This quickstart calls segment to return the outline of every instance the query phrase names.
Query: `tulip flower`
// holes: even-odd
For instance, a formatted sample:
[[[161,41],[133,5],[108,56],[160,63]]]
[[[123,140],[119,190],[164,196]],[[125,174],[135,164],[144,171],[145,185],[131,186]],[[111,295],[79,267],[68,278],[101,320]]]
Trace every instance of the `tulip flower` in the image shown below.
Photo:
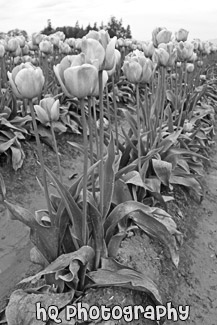
[[[141,65],[137,62],[133,60],[131,61],[125,61],[123,65],[123,72],[127,79],[132,83],[139,83],[142,75],[142,69]]]
[[[93,65],[85,63],[85,57],[83,53],[79,55],[75,56],[68,56],[61,61],[61,63],[54,67],[54,71],[56,75],[65,94],[69,97],[76,96],[74,97],[83,98],[87,96],[92,96],[96,88],[98,76],[98,72],[97,68]]]
[[[163,43],[159,44],[158,48],[162,48],[168,52],[169,54],[169,59],[167,63],[168,68],[169,67],[173,67],[175,63],[175,62],[177,59],[177,48],[176,50],[174,43],[172,42],[168,42],[170,43]]]
[[[115,63],[113,69],[107,71],[108,75],[108,76],[112,76],[115,72],[117,67],[120,66],[121,58],[121,54],[116,48],[115,51]]]
[[[48,98],[45,98],[40,101],[39,105],[34,105],[34,109],[35,107],[36,114],[41,123],[45,125],[49,125],[50,123],[51,122],[60,120],[59,119],[59,113],[60,115],[59,109],[60,105],[59,100],[54,101],[56,100],[55,99],[51,97],[46,97]]]
[[[45,54],[51,54],[53,51],[53,47],[50,41],[44,40],[40,42],[39,47],[40,51]]]
[[[177,42],[183,41],[183,42],[187,40],[189,32],[186,30],[182,28],[178,30],[179,31],[175,33],[176,40],[179,41]]]
[[[92,62],[98,60],[98,66],[99,70],[111,70],[115,64],[115,47],[117,38],[116,36],[111,39],[107,31],[101,30],[98,32],[94,31],[90,31],[82,40],[81,47],[82,52],[86,54],[87,62],[92,64]]]
[[[19,98],[23,98],[32,99],[39,96],[41,94],[45,79],[42,71],[41,68],[33,66],[31,63],[23,63],[13,69],[12,73],[8,72],[8,76],[10,84],[15,95]]]
[[[167,43],[171,41],[171,38],[172,32],[168,31],[166,28],[158,27],[159,28],[155,28],[152,33],[152,40],[155,47],[159,47],[157,46],[161,43]]]
[[[76,97],[80,99],[85,97],[88,96],[92,96],[96,88],[97,83],[98,79],[98,71],[96,67],[90,64],[84,64],[80,66],[71,67],[65,70],[64,75],[65,81],[65,85],[68,91],[71,95]]]
[[[5,48],[3,44],[0,44],[0,59],[4,57],[5,53]]]
[[[77,55],[69,55],[63,58],[60,63],[53,67],[55,74],[58,80],[63,91],[66,95],[66,96],[71,97],[72,95],[68,90],[66,86],[65,77],[64,73],[68,68],[73,67],[80,66],[84,64],[86,59],[84,53],[81,53]]]
[[[194,70],[194,64],[192,63],[187,63],[186,67],[186,71],[189,73],[192,73]]]
[[[59,45],[60,53],[67,54],[65,55],[70,54],[71,50],[71,46],[70,48],[69,44],[65,43],[61,41]]]
[[[165,67],[167,66],[169,61],[170,57],[169,53],[164,49],[162,48],[158,48],[157,50],[156,48],[152,58],[153,62],[157,64],[158,65]]]
[[[19,45],[19,43],[17,39],[16,38],[12,38],[8,40],[7,47],[8,51],[13,52],[15,52]]]
[[[177,50],[178,58],[180,61],[186,61],[190,59],[193,54],[194,46],[192,43],[186,41],[184,42],[180,41],[177,46]]]
[[[25,45],[25,37],[22,35],[19,36],[15,38],[19,41],[18,42],[20,47],[23,48]]]
[[[42,40],[44,39],[44,35],[40,33],[33,33],[32,36],[32,41],[33,45],[39,45]]]

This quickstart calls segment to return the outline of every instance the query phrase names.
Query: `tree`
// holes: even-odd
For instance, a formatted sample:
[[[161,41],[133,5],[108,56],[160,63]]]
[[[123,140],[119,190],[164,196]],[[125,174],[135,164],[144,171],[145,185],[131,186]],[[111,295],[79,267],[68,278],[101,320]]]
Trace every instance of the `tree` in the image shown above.
[[[130,27],[128,24],[126,30],[123,26],[123,24],[122,19],[119,20],[112,16],[109,21],[106,27],[107,27],[108,32],[111,38],[112,37],[117,36],[118,38],[122,37],[123,38],[132,38]]]
[[[55,31],[52,27],[51,21],[49,18],[47,21],[47,27],[43,28],[45,29],[41,31],[42,34],[49,35],[55,32]]]

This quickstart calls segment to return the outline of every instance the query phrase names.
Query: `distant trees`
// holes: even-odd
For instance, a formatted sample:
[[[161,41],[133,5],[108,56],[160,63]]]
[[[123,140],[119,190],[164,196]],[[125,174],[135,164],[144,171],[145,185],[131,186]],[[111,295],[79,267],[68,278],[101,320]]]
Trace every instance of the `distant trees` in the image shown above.
[[[27,40],[28,36],[28,35],[26,31],[25,30],[21,30],[17,28],[15,29],[11,29],[13,30],[8,31],[7,35],[12,37],[19,36],[23,35]]]
[[[58,31],[62,31],[65,34],[66,38],[81,38],[85,35],[91,30],[95,30],[98,31],[101,29],[106,29],[111,37],[115,36],[125,38],[132,38],[131,29],[129,24],[126,28],[123,25],[122,19],[118,20],[113,15],[105,26],[103,22],[102,21],[99,27],[96,22],[92,25],[89,23],[86,27],[80,26],[78,21],[77,20],[74,26],[68,26],[53,28],[50,19],[48,19],[48,25],[40,32],[46,35],[49,35]]]

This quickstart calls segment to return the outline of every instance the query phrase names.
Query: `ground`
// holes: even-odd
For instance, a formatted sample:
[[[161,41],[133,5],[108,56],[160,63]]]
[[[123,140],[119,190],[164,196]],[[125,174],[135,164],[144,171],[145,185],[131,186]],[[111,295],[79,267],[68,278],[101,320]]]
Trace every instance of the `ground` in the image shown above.
[[[172,264],[168,251],[160,244],[138,231],[124,241],[119,253],[119,260],[145,273],[155,281],[165,302],[171,301],[174,307],[181,305],[190,305],[190,318],[185,323],[190,325],[195,324],[200,325],[207,324],[216,325],[217,295],[217,251],[216,247],[217,237],[217,225],[216,221],[217,213],[216,189],[217,179],[217,149],[213,146],[209,166],[206,166],[204,179],[205,183],[204,196],[201,204],[196,203],[183,189],[178,187],[174,189],[176,201],[169,204],[169,211],[174,217],[179,229],[184,235],[184,242],[180,252],[180,264],[178,269]],[[30,262],[29,253],[31,246],[29,239],[29,230],[17,221],[11,221],[8,217],[4,207],[0,205],[0,310],[6,305],[7,299],[15,288],[17,283],[23,278],[37,271],[39,267]],[[0,171],[4,178],[7,189],[7,199],[12,202],[34,211],[45,207],[45,200],[38,184],[35,179],[36,175],[41,176],[36,161],[36,147],[34,141],[24,144],[26,157],[23,167],[15,173],[9,163],[1,156],[0,161]],[[81,142],[81,137],[72,135],[65,135],[57,142],[60,150],[65,183],[71,184],[70,176],[76,173],[80,174],[82,170],[82,156],[68,144],[67,140]],[[96,291],[89,291],[83,299],[87,303],[93,303],[99,301],[106,304],[113,297],[113,303],[119,303],[124,299],[133,304],[150,303],[145,297],[125,290],[107,288]],[[57,173],[55,155],[47,145],[43,145],[45,163]],[[155,323],[142,320],[141,324]],[[165,324],[172,324],[172,321],[166,321]],[[174,324],[184,324],[179,321]],[[133,324],[140,324],[138,321]]]

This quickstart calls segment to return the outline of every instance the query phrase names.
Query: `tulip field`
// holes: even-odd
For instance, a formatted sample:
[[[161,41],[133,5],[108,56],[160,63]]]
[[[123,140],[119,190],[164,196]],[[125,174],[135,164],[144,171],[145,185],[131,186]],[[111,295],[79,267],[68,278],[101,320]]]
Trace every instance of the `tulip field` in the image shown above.
[[[46,199],[46,208],[41,207],[33,214],[22,203],[18,206],[8,198],[4,178],[0,172],[0,200],[12,219],[17,220],[30,228],[30,239],[34,246],[31,250],[31,260],[41,266],[41,271],[22,280],[25,288],[13,292],[6,307],[0,313],[0,324],[14,325],[19,318],[19,324],[34,324],[33,308],[39,300],[44,308],[55,305],[64,324],[76,324],[80,322],[69,322],[64,315],[68,305],[77,304],[87,292],[103,288],[121,288],[147,297],[153,306],[165,305],[161,286],[148,276],[147,270],[134,268],[124,263],[120,256],[120,250],[125,240],[139,231],[159,243],[173,268],[179,268],[180,250],[185,238],[168,206],[175,200],[175,192],[178,187],[198,202],[202,200],[204,167],[209,160],[209,149],[213,144],[217,95],[217,45],[199,40],[188,41],[188,31],[181,29],[174,34],[165,28],[156,28],[148,41],[139,42],[131,39],[111,38],[106,30],[91,31],[81,39],[66,39],[62,31],[48,36],[35,32],[28,40],[21,36],[12,37],[6,36],[0,40],[0,162],[5,160],[12,165],[14,174],[23,167],[26,156],[23,144],[33,138],[37,145],[37,159],[41,177],[36,179]],[[64,184],[58,140],[64,134],[79,135],[82,142],[68,141],[68,146],[82,155],[83,159],[82,173],[73,180],[70,186]],[[58,173],[54,173],[46,164],[42,148],[46,142],[54,149]],[[55,189],[55,194],[50,191],[50,182]],[[51,317],[45,324],[54,324]],[[103,321],[98,324],[117,324]],[[122,319],[118,324],[128,324]],[[140,324],[149,324],[149,320],[144,321]],[[153,324],[159,324],[157,319]]]

